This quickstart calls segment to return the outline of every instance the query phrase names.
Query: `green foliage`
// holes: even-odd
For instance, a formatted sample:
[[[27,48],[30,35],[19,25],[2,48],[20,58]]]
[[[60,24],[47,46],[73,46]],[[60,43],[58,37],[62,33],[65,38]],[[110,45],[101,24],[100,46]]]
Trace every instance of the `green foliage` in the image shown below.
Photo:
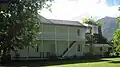
[[[97,22],[95,23],[99,26],[102,26],[103,24],[99,22]]]
[[[102,36],[102,32],[101,28],[102,24],[100,22],[96,21],[95,20],[91,18],[89,19],[90,18],[87,18],[83,19],[83,22],[87,24],[95,25],[98,26],[98,33],[99,33],[96,38],[95,35],[90,34],[93,36],[91,38],[93,42],[96,42],[100,44],[104,44],[107,43],[107,39]]]
[[[91,18],[84,18],[83,21],[83,23],[94,25],[101,26],[103,25],[101,23],[96,21]]]
[[[120,28],[118,28],[113,35],[114,39],[113,37],[113,42],[116,49],[114,49],[118,52],[120,52]],[[117,18],[117,23],[120,24],[120,16],[118,17]],[[120,10],[120,6],[119,9],[117,10]]]
[[[84,18],[83,21],[84,23],[89,24],[93,24],[94,26],[95,22],[95,21],[91,19],[87,18]]]
[[[0,49],[3,50],[7,51],[19,49],[25,48],[24,47],[29,45],[33,45],[36,40],[35,34],[37,34],[40,30],[40,22],[38,16],[38,9],[39,11],[43,8],[47,8],[48,10],[51,5],[52,0],[11,0],[9,4],[8,2],[8,6],[7,9],[3,10],[0,10]],[[49,5],[48,3],[49,1]]]
[[[89,23],[89,19],[88,18],[84,18],[83,21],[84,23],[88,24]]]
[[[115,50],[118,52],[120,52],[120,28],[118,28],[115,32],[113,36],[115,37],[113,38],[114,46],[117,48]]]
[[[119,25],[120,21],[120,17],[117,17],[117,22]]]

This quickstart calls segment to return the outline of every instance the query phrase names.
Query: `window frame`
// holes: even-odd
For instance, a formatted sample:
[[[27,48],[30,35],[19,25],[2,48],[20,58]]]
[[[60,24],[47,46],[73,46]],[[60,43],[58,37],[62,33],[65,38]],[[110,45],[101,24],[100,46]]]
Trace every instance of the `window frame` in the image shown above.
[[[35,52],[39,52],[39,45],[36,45],[35,48]]]
[[[77,29],[77,35],[80,36],[80,29]]]
[[[80,52],[81,50],[81,45],[79,43],[77,46],[77,52]]]
[[[49,57],[50,56],[50,52],[46,52],[46,56]]]

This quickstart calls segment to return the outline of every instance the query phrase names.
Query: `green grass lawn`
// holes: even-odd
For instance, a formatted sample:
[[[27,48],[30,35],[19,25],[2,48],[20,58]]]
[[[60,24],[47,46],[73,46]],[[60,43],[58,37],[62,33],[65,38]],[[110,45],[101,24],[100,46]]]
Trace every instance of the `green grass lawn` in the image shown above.
[[[53,65],[50,65],[45,67],[120,67],[120,58],[104,58],[97,61],[94,60],[90,60],[88,61],[88,60],[82,60],[82,61],[78,61],[77,59],[76,61],[73,61],[70,63],[70,61],[62,61],[62,62],[60,62],[60,64],[55,64],[55,65],[53,64]],[[65,63],[65,62],[67,62]],[[78,61],[78,62],[77,61]],[[51,62],[52,63],[52,62]],[[57,62],[56,63],[57,63]],[[72,63],[73,62],[73,63]]]
[[[13,67],[17,67],[15,66],[19,67],[17,66],[22,67],[120,67],[120,58],[103,58],[101,59],[96,59],[92,60],[94,59],[88,60],[89,59],[83,60],[55,60],[51,61],[47,60],[46,62],[46,60],[42,61],[38,60],[33,60],[29,61],[31,60],[27,61],[14,61],[7,65],[9,66],[9,65]],[[3,67],[3,65],[0,65],[0,67]]]

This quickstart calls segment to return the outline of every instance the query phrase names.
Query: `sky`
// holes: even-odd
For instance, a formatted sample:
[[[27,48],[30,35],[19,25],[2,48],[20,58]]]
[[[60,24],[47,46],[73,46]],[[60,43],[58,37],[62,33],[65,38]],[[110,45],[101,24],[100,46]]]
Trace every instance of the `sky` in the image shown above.
[[[118,11],[118,7],[120,6],[120,0],[55,0],[54,3],[53,3],[51,8],[52,12],[48,11],[50,10],[44,9],[42,10],[40,14],[44,17],[50,19],[54,19],[69,20],[78,20],[78,21],[84,18],[88,18],[92,16],[92,18],[97,20],[98,19],[105,17],[105,16],[116,17],[120,15],[120,11]]]

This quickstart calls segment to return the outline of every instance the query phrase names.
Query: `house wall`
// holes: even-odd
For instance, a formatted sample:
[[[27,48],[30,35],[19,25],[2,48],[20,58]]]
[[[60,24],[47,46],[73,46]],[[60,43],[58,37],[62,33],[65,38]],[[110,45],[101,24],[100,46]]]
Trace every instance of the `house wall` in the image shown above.
[[[49,25],[41,24],[41,29],[40,27],[41,33],[42,34],[37,34],[38,36],[38,38],[45,40],[54,40],[55,38],[55,27],[53,25]]]
[[[84,48],[83,50],[84,46],[84,42],[80,41],[77,41],[72,48],[73,49],[71,49],[67,52],[66,56],[68,56],[68,57],[76,55],[77,56],[82,56],[84,52]],[[79,52],[78,50],[78,45],[80,45],[79,49],[81,50]]]
[[[93,48],[94,52],[94,55],[102,55],[102,53],[104,53],[108,51],[108,47],[102,47],[102,51],[101,52],[100,47],[93,47],[94,49]]]
[[[94,33],[98,33],[98,26],[94,25],[92,25],[92,32]]]
[[[29,46],[29,48],[27,47],[21,50],[18,50],[18,52],[20,55],[20,57],[25,57],[23,58],[27,57],[31,57],[35,58],[33,57],[46,58],[47,56],[48,51],[50,54],[55,54],[55,41],[53,40],[44,40],[42,41],[37,41],[38,45],[38,49],[37,51],[37,47],[33,46],[35,47]],[[11,52],[11,56],[14,57],[15,57],[15,52]]]
[[[98,26],[94,25],[86,25],[92,27],[92,33],[98,33]],[[86,31],[88,34],[90,32],[90,28],[89,27]]]
[[[74,41],[74,40],[77,41],[84,41],[85,39],[85,33],[87,29],[86,28],[76,27],[69,27],[69,40]],[[78,33],[77,32],[78,28],[80,32],[78,36]]]
[[[56,55],[58,56],[62,55],[62,54],[64,51],[68,46],[68,41],[57,41],[56,45],[57,44],[56,52],[57,50]]]
[[[52,56],[52,54],[56,54],[56,56],[61,56],[65,50],[66,48],[67,50],[67,48],[72,42],[73,41],[67,42],[69,41],[56,41],[56,45],[55,46],[55,41],[53,40],[46,40],[42,41],[38,41],[38,45],[39,47],[38,52],[36,47],[33,48],[29,46],[29,48],[25,48],[21,50],[18,51],[18,52],[20,55],[20,57],[25,57],[23,58],[27,57],[25,58],[30,57],[35,58],[36,57],[43,58],[47,58],[47,53],[49,52]],[[81,56],[83,55],[81,54],[86,52],[86,49],[84,47],[84,42],[77,41],[73,46],[74,47],[70,47],[72,48],[67,52],[65,56],[69,56],[68,57],[75,55],[77,56]],[[15,53],[13,51],[12,53],[12,57],[15,57]],[[80,51],[76,51],[78,50],[78,45],[80,45]]]
[[[68,40],[68,26],[55,26],[56,31],[56,35],[55,39],[58,40]]]
[[[83,53],[88,53],[89,52],[89,48],[90,48],[88,45],[84,44],[83,49]]]
[[[53,40],[43,40],[43,44],[42,42],[41,46],[40,50],[41,49],[39,52],[44,52],[44,57],[48,57],[47,56],[48,51],[50,54],[55,54],[55,41]]]
[[[83,52],[86,52],[86,47],[84,47],[85,43],[85,36],[86,28],[67,26],[51,25],[41,24],[40,31],[42,33],[40,33],[36,35],[40,40],[41,41],[37,41],[38,45],[38,49],[39,47],[38,52],[36,47],[34,48],[33,49],[30,45],[29,48],[25,48],[21,50],[18,51],[19,54],[20,52],[20,57],[38,57],[42,58],[47,57],[47,53],[49,52],[51,54],[57,54],[55,55],[60,56],[65,50],[73,41],[77,41],[72,48],[66,55],[67,56],[71,56],[75,54],[78,56]],[[77,49],[77,45],[81,44],[79,45],[81,45],[81,51],[78,52]],[[15,53],[13,52],[12,51],[12,56],[15,57]],[[79,36],[77,32],[78,29],[80,30],[79,32]]]
[[[94,49],[94,54],[97,55],[101,55],[102,53],[102,51],[100,51],[100,47],[94,47],[93,51]]]
[[[74,41],[74,40],[78,41],[80,40],[81,42],[81,40],[84,41],[85,39],[85,33],[87,29],[85,28],[77,27],[67,26],[53,25],[42,25],[41,23],[41,31],[42,33],[37,35],[38,37],[43,39],[46,40],[56,40],[54,39],[59,40],[67,40],[71,41],[69,40]],[[78,31],[77,33],[78,28],[80,30],[80,34],[78,37]]]

